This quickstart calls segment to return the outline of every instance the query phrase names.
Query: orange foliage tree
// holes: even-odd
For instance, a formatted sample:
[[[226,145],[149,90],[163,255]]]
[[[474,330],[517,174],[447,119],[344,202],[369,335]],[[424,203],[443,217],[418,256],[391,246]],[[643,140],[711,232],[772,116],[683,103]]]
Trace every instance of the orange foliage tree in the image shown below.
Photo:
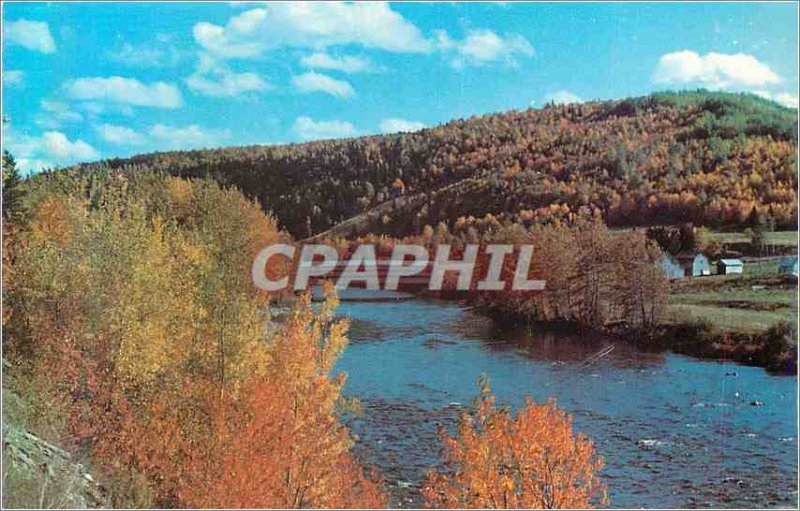
[[[345,376],[329,375],[346,342],[347,323],[332,321],[337,300],[332,296],[319,313],[313,311],[308,298],[302,299],[286,323],[265,325],[264,309],[268,298],[249,283],[253,254],[282,237],[274,221],[239,193],[202,180],[190,181],[158,175],[112,173],[86,182],[78,175],[74,192],[49,193],[47,186],[28,196],[26,221],[8,242],[13,251],[13,272],[4,272],[4,304],[11,313],[4,326],[4,359],[37,385],[37,399],[64,413],[57,440],[63,446],[88,454],[115,507],[377,507],[385,502],[380,484],[365,473],[350,452],[352,439],[335,414]],[[71,190],[69,175],[53,174],[56,190]]]
[[[460,422],[457,437],[450,437],[445,430],[441,431],[445,449],[446,470],[441,473],[431,470],[422,489],[428,507],[445,508],[586,508],[607,503],[605,487],[599,478],[598,471],[603,467],[603,459],[596,454],[592,441],[581,433],[573,434],[571,417],[557,408],[552,400],[542,406],[527,398],[525,406],[514,417],[509,409],[497,407],[487,381],[482,379],[481,392],[474,414],[465,413]]]
[[[385,497],[375,477],[367,477],[350,452],[352,441],[347,430],[339,422],[334,410],[345,381],[343,373],[331,379],[329,373],[346,343],[347,321],[331,321],[338,300],[330,287],[327,300],[318,314],[311,309],[309,296],[305,295],[296,306],[272,347],[272,357],[263,376],[254,376],[241,386],[236,399],[227,399],[223,427],[225,434],[216,440],[213,456],[190,462],[188,485],[180,500],[191,507],[276,508],[376,508],[385,506]]]

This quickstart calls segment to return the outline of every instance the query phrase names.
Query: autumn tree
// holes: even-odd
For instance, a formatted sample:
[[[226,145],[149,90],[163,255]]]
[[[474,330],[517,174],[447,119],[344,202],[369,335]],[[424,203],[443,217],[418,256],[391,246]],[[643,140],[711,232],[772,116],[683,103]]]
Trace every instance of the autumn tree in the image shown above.
[[[334,298],[317,314],[305,298],[283,327],[266,329],[264,309],[269,298],[250,283],[250,266],[257,251],[282,238],[274,221],[238,192],[207,181],[189,181],[164,175],[111,173],[103,178],[54,175],[37,184],[28,198],[30,215],[9,243],[14,252],[13,271],[4,273],[4,303],[9,313],[4,330],[4,354],[16,370],[29,372],[39,399],[67,412],[59,439],[62,445],[91,454],[92,465],[112,489],[115,506],[149,499],[149,506],[374,507],[385,502],[379,482],[365,473],[350,451],[352,440],[334,412],[345,378],[329,374],[346,341],[346,323],[333,321]]]
[[[648,239],[640,232],[618,237],[615,241],[614,262],[610,270],[615,277],[611,282],[612,302],[613,306],[619,309],[619,316],[628,326],[647,330],[657,326],[665,308],[669,293],[668,281],[661,265],[663,253],[657,243]]]
[[[366,475],[349,450],[352,442],[348,432],[339,422],[334,410],[345,381],[344,375],[330,376],[333,366],[346,343],[347,320],[332,321],[337,301],[333,288],[329,286],[327,300],[318,314],[311,310],[309,294],[301,298],[281,331],[276,334],[270,360],[263,373],[254,375],[238,389],[237,398],[225,401],[224,436],[215,442],[215,455],[189,462],[189,484],[183,493],[182,501],[192,507],[282,508],[376,508],[385,505],[385,497],[378,482]]]
[[[717,259],[723,250],[723,246],[713,235],[710,230],[704,227],[702,227],[697,229],[696,240],[697,250],[701,253],[712,259]]]
[[[541,406],[529,398],[515,415],[509,408],[497,406],[486,379],[480,381],[481,391],[473,413],[465,413],[460,420],[456,437],[450,437],[445,429],[440,432],[444,443],[446,466],[442,472],[430,471],[422,489],[428,507],[443,508],[587,508],[607,503],[605,486],[600,480],[598,472],[603,466],[603,459],[596,454],[592,441],[580,433],[573,433],[571,417],[556,407],[553,400]]]

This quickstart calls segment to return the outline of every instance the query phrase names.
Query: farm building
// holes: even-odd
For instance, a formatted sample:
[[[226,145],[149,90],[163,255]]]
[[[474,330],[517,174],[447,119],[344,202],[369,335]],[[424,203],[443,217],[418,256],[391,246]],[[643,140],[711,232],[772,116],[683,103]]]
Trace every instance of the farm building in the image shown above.
[[[681,253],[676,258],[678,262],[683,269],[686,276],[693,276],[691,277],[710,275],[711,273],[711,266],[707,257],[699,253]]]
[[[720,259],[717,264],[717,273],[726,275],[729,274],[739,274],[743,273],[743,262],[738,259]]]
[[[691,277],[702,276],[711,274],[711,267],[708,259],[703,254],[685,253],[674,256],[664,251],[661,264],[662,270],[668,279],[675,279],[689,276]]]
[[[779,264],[779,274],[788,275],[798,276],[798,256],[793,256],[782,259]]]
[[[666,252],[664,252],[662,260],[661,267],[666,277],[670,280],[685,277],[685,271],[678,261],[673,256]]]

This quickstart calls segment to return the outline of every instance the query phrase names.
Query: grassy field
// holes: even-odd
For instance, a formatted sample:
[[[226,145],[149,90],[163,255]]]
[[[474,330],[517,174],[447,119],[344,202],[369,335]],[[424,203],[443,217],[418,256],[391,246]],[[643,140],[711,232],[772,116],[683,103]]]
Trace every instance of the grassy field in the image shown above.
[[[751,304],[751,309],[760,310],[769,310],[783,308],[792,306],[792,300],[791,293],[781,289],[766,289],[762,290],[743,289],[726,292],[717,292],[711,291],[707,292],[685,293],[678,295],[682,304],[699,305],[717,304],[730,307],[737,307],[738,304]]]
[[[798,235],[798,231],[774,231],[772,232],[765,232],[765,244],[769,245],[797,247]],[[749,243],[752,238],[744,232],[722,232],[710,231],[711,238],[722,244],[728,244]],[[612,231],[622,234],[631,231],[633,228],[623,227],[612,228]]]
[[[672,323],[683,323],[691,321],[706,321],[719,330],[754,333],[759,333],[780,322],[796,322],[797,300],[797,286],[777,275],[778,258],[753,260],[745,259],[745,273],[741,275],[715,275],[704,277],[684,279],[673,281],[670,305],[668,309],[668,321]]]
[[[716,329],[722,331],[756,333],[760,333],[779,323],[791,321],[792,317],[791,309],[787,308],[775,311],[753,310],[736,307],[730,307],[723,304],[717,304],[705,305],[674,303],[669,306],[667,319],[669,323],[682,323],[699,321],[708,322]]]
[[[765,243],[768,245],[793,246],[797,246],[797,231],[775,231],[775,232],[765,232]],[[711,237],[717,241],[724,244],[729,243],[746,243],[750,242],[750,237],[741,232],[712,232]]]

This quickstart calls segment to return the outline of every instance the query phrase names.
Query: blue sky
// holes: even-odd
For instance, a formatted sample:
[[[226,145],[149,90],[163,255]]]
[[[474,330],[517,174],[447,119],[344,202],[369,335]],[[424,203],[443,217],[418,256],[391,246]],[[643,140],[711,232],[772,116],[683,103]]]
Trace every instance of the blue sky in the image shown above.
[[[4,148],[11,150],[25,170],[159,150],[251,144],[268,144],[419,129],[456,118],[497,111],[541,106],[550,101],[565,102],[620,98],[659,90],[703,87],[716,90],[750,91],[797,109],[798,72],[796,3],[643,4],[445,3],[273,4],[225,3],[125,4],[3,3],[3,70]]]

